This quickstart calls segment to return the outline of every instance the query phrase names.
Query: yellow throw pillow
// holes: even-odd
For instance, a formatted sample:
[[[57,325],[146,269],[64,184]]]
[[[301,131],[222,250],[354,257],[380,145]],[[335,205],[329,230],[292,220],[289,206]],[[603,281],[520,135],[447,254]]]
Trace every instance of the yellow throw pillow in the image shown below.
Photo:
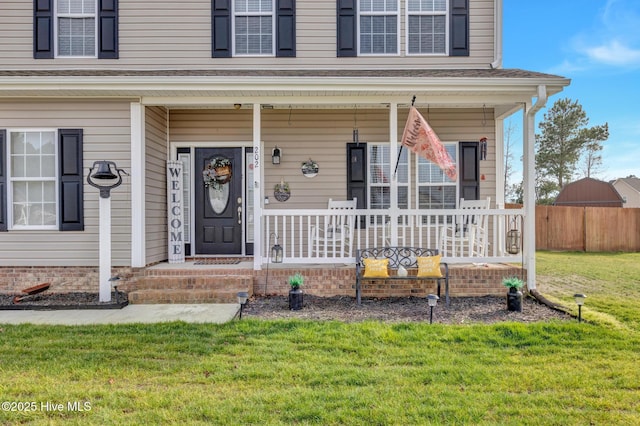
[[[442,273],[440,269],[440,265],[441,255],[434,255],[436,256],[421,257],[417,257],[418,270],[417,277],[424,277],[439,278],[443,277]]]
[[[384,278],[389,277],[388,271],[388,267],[389,259],[363,259],[365,269],[363,277],[366,278]]]

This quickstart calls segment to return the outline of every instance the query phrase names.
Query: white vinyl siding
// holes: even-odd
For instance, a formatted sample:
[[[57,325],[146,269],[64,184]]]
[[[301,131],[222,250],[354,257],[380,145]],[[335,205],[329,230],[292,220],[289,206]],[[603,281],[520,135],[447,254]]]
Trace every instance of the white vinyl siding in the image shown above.
[[[105,60],[67,57],[64,61],[46,61],[46,69],[97,69],[106,70],[155,69],[187,69],[195,71],[205,69],[253,69],[270,70],[287,68],[300,69],[399,69],[471,69],[486,68],[494,59],[494,0],[473,0],[469,5],[470,56],[463,57],[407,55],[405,30],[400,31],[400,51],[398,55],[365,55],[358,57],[336,57],[336,3],[332,1],[296,1],[296,58],[284,58],[257,56],[239,56],[228,58],[211,58],[211,0],[180,2],[173,0],[119,1],[119,60]],[[6,70],[21,70],[42,68],[43,60],[33,59],[33,2],[21,0],[1,0],[0,5],[0,50],[2,54],[2,67]],[[403,11],[400,15],[402,29],[405,25],[406,15]]]
[[[419,209],[456,209],[458,189],[457,181],[452,181],[436,164],[416,155],[417,159],[417,192],[416,190],[417,200],[416,202]],[[444,143],[445,148],[456,164],[457,162],[457,143]]]
[[[96,57],[97,26],[96,13],[96,0],[56,0],[56,23],[57,57]]]
[[[275,49],[275,39],[274,34],[275,20],[273,0],[234,0],[234,7],[233,31],[234,49],[234,55],[249,55],[258,56],[262,55],[273,56]]]
[[[359,7],[358,31],[359,37],[359,55],[374,54],[378,55],[383,54],[397,54],[399,50],[399,28],[400,24],[398,0],[359,0]]]
[[[57,229],[57,186],[56,157],[57,147],[55,130],[12,130],[8,131],[10,162],[10,187],[8,192],[11,196],[10,223],[10,229],[16,230],[23,229],[33,230],[42,229]]]
[[[448,0],[407,0],[406,20],[407,22],[406,28],[407,54],[411,55],[416,54],[439,54],[443,55],[447,54],[448,40]]]
[[[167,158],[167,111],[161,107],[145,107],[145,204],[146,256],[145,260],[147,264],[162,261],[168,259],[167,190],[166,164]]]

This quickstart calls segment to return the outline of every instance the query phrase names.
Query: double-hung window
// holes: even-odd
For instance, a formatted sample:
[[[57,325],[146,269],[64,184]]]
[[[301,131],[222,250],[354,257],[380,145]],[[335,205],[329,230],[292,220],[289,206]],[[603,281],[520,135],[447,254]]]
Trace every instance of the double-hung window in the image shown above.
[[[457,197],[457,182],[452,180],[435,164],[417,155],[417,205],[419,209],[455,209]],[[444,143],[445,148],[451,157],[453,161],[457,163],[457,143]]]
[[[407,47],[407,54],[412,55],[439,54],[443,55],[447,53],[447,19],[448,9],[447,11],[448,0],[407,0],[407,5],[406,9],[407,17],[406,33]]]
[[[360,54],[398,54],[399,48],[399,39],[398,35],[399,21],[399,0],[359,0],[359,48]]]
[[[369,163],[369,192],[368,208],[373,209],[387,209],[391,207],[390,190],[391,180],[390,175],[394,172],[397,159],[397,153],[391,157],[390,152],[390,146],[387,144],[369,144],[369,151],[368,155]],[[400,156],[396,177],[397,181],[398,201],[399,208],[406,209],[409,207],[409,184],[408,149],[403,149]]]
[[[97,19],[96,6],[97,0],[56,0],[57,57],[96,57],[97,24]]]
[[[259,55],[272,56],[274,53],[274,29],[275,25],[274,0],[234,0],[234,43],[235,55]]]
[[[26,131],[17,130],[8,132],[9,160],[10,173],[9,177],[10,211],[11,229],[57,229],[57,173],[56,169],[57,135],[55,130],[32,130]]]

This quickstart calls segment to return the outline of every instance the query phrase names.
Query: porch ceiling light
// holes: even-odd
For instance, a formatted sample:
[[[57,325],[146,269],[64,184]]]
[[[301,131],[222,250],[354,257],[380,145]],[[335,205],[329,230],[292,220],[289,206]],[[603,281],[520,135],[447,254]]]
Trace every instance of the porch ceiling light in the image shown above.
[[[272,164],[276,165],[281,163],[281,151],[276,145],[275,147],[272,151]]]

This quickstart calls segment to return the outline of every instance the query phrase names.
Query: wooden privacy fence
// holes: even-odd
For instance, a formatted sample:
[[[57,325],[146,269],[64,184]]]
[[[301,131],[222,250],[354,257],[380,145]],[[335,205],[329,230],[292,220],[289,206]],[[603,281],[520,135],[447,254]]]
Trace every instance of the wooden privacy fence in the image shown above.
[[[556,250],[598,252],[640,252],[640,208],[592,207],[544,206],[536,206],[536,250]]]

